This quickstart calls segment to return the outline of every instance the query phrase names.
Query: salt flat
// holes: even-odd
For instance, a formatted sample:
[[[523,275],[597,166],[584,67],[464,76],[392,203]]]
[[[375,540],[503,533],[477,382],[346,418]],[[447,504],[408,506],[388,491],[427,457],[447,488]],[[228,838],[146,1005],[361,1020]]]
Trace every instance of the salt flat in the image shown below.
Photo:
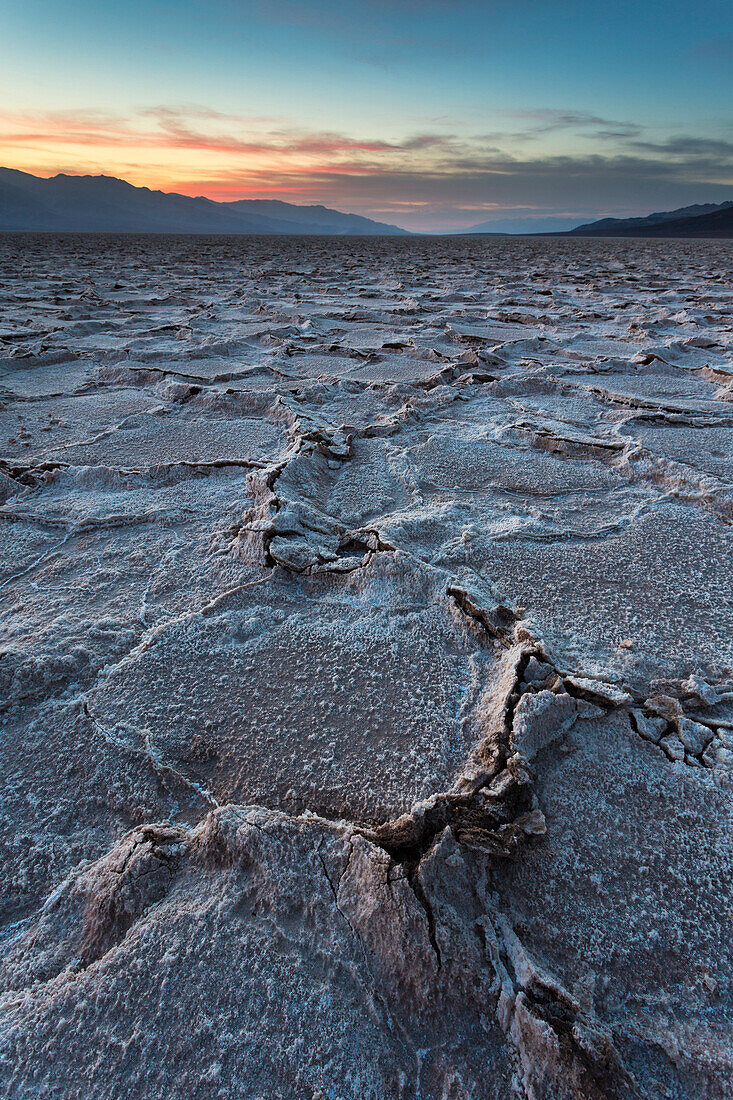
[[[5,1097],[355,1098],[720,1098],[732,1096],[731,981],[733,974],[733,246],[726,241],[9,236],[0,237],[0,869],[0,1090]]]

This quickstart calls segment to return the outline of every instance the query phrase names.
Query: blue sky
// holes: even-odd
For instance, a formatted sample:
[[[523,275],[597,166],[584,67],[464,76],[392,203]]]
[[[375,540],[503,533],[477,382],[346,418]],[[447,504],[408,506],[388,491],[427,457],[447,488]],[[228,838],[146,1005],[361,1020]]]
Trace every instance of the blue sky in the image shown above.
[[[567,0],[390,0],[318,0],[312,4],[294,0],[129,0],[123,5],[102,0],[0,0],[0,164],[46,175],[61,171],[113,174],[138,184],[217,198],[277,197],[296,202],[321,202],[418,229],[443,230],[489,221],[498,229],[570,225],[594,216],[635,213],[733,197],[733,19],[731,5],[713,0],[590,4]]]

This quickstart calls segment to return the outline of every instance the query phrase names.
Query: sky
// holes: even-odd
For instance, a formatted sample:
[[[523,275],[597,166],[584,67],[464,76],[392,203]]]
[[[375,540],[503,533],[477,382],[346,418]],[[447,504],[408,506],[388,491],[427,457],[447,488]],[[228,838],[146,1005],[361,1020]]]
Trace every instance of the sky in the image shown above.
[[[434,0],[41,0],[0,0],[0,165],[47,176],[60,172],[116,175],[137,185],[218,199],[277,198],[301,204],[321,203],[421,231],[444,232],[486,223],[498,231],[561,229],[601,216],[626,216],[733,198],[733,5],[727,0]]]

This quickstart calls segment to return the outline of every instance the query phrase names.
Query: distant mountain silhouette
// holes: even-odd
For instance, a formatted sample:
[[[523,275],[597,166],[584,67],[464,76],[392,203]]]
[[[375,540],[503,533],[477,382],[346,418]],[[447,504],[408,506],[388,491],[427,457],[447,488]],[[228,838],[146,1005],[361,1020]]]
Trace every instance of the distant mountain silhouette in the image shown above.
[[[303,207],[275,200],[243,200],[232,202],[218,202],[202,197],[195,198],[137,187],[115,177],[58,175],[48,180],[8,168],[0,168],[0,231],[108,232],[226,234],[278,234],[407,235],[407,230],[356,215],[343,213],[321,206]]]
[[[566,232],[572,225],[574,219],[563,216],[554,216],[526,217],[501,217],[471,226],[455,235],[499,236],[520,235],[544,235],[550,233]]]
[[[698,204],[667,212],[658,212],[645,217],[622,219],[608,218],[579,226],[561,235],[568,236],[659,237],[708,237],[733,238],[733,201],[720,204]]]

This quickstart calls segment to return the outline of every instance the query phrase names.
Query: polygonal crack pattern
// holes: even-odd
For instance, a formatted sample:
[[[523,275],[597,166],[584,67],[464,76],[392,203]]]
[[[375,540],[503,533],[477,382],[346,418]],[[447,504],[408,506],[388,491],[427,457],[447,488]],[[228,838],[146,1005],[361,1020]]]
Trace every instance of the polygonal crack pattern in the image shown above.
[[[16,236],[0,240],[0,954],[0,1092],[10,1097],[273,1100],[724,1100],[731,1095],[731,790],[733,786],[733,365],[731,244],[719,241],[416,239],[99,238]]]

